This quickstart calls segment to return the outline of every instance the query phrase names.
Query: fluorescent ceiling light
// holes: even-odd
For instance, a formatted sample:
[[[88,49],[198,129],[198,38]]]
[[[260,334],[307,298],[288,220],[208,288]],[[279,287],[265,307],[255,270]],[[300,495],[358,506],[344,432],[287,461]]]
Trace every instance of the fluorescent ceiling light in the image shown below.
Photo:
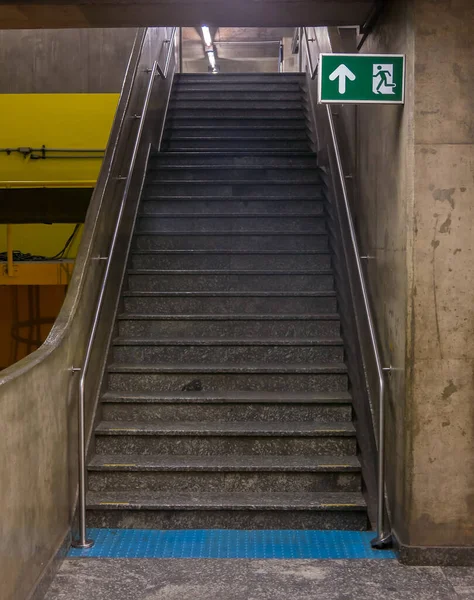
[[[209,27],[207,26],[202,26],[202,28],[203,38],[206,46],[212,46],[212,39]]]
[[[211,51],[207,52],[209,62],[213,70],[216,69],[216,62],[215,55],[213,51]]]

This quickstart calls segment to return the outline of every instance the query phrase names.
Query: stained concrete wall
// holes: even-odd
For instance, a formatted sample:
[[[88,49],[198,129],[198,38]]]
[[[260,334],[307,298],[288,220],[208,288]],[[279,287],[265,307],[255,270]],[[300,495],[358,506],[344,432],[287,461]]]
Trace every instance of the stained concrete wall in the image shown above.
[[[112,29],[28,30],[0,30],[0,93],[112,93],[120,91],[127,63],[136,33],[136,29]]]
[[[407,453],[410,480],[409,543],[413,545],[474,545],[474,257],[473,238],[474,216],[474,8],[472,0],[415,0],[416,75],[415,96],[415,184],[411,289],[414,304],[410,323],[413,368],[408,390],[410,444]]]
[[[408,274],[410,227],[413,223],[414,169],[414,39],[413,8],[410,0],[402,0],[391,5],[376,30],[368,39],[361,52],[366,53],[399,53],[407,55],[406,103],[404,107],[384,105],[374,106],[358,106],[356,112],[356,148],[357,198],[354,206],[362,253],[372,258],[365,261],[369,284],[385,365],[393,365],[397,370],[390,376],[387,400],[387,480],[393,524],[403,537],[406,532],[405,446],[407,442],[405,420],[407,345],[410,341],[407,312],[410,308],[408,297]]]
[[[364,106],[357,109],[357,164],[358,198],[354,207],[363,252],[375,258],[368,261],[368,276],[386,363],[396,367],[389,382],[387,481],[393,527],[401,543],[411,546],[460,546],[474,544],[474,340],[473,195],[474,129],[472,117],[474,90],[474,7],[471,0],[398,0],[393,3],[363,47],[365,53],[403,53],[407,55],[407,96],[405,106]]]
[[[78,384],[77,375],[72,375],[71,368],[83,365],[92,320],[103,275],[103,267],[91,257],[106,255],[109,251],[119,205],[112,184],[102,199],[100,192],[93,194],[74,271],[63,307],[45,344],[20,362],[2,372],[0,378],[0,502],[3,511],[0,520],[0,600],[27,600],[39,582],[48,582],[42,577],[52,573],[68,540],[77,494],[77,426]],[[108,177],[112,181],[129,166],[136,127],[130,116],[142,108],[149,75],[144,72],[163,45],[166,33],[162,28],[146,43],[137,70],[138,84],[126,109],[127,92],[119,105],[119,114],[125,111],[122,137],[116,154],[109,146],[104,161],[104,169],[99,178],[99,191]],[[86,387],[88,430],[92,418],[95,393],[102,373],[104,352],[114,315],[115,303],[123,275],[127,244],[118,244],[106,292],[105,306],[99,326]],[[147,137],[140,148],[119,234],[120,239],[128,239],[144,170],[149,141]],[[154,120],[145,122],[144,136],[159,130],[159,123]],[[119,120],[112,127],[112,141],[116,138],[121,127]],[[166,98],[167,90],[162,90],[157,96]],[[42,598],[40,586],[35,597]],[[163,85],[158,78],[155,85]]]

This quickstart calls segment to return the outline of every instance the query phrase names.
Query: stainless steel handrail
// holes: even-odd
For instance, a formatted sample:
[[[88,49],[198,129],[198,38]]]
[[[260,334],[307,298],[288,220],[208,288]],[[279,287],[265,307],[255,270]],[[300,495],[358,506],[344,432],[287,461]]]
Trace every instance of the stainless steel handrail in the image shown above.
[[[176,27],[171,36],[164,70],[159,69],[157,59],[150,70],[150,75],[139,121],[139,125],[126,178],[120,206],[108,254],[105,258],[106,266],[102,280],[95,313],[82,368],[73,369],[81,372],[79,383],[79,446],[78,450],[79,454],[79,539],[73,542],[74,547],[86,549],[91,547],[94,542],[87,538],[86,517],[86,442],[85,419],[85,383],[105,296],[106,288],[114,254],[118,239],[126,202],[130,188],[147,112],[157,71],[162,77],[166,78],[168,72]],[[132,81],[136,79],[138,60],[134,72]],[[128,99],[127,106],[131,96],[130,92]]]
[[[333,146],[342,193],[346,215],[348,222],[352,247],[356,262],[357,273],[362,292],[364,306],[370,334],[370,340],[375,360],[379,387],[379,406],[378,441],[377,445],[378,455],[377,500],[377,511],[376,522],[377,536],[370,542],[373,548],[382,549],[391,544],[391,532],[385,533],[385,378],[384,373],[392,370],[391,367],[386,368],[382,367],[382,360],[369,298],[368,290],[364,275],[354,222],[352,216],[346,182],[333,116],[330,105],[326,105],[328,119]],[[310,59],[308,33],[305,27],[306,49]],[[311,70],[312,66],[311,59],[309,65]],[[315,75],[318,66],[316,64]]]
[[[119,210],[108,255],[106,259],[106,265],[102,281],[95,313],[79,381],[79,532],[80,538],[72,544],[80,548],[89,548],[93,545],[93,541],[87,539],[86,524],[86,443],[85,420],[85,381],[89,366],[96,334],[103,305],[107,283],[114,253],[118,238],[123,215],[133,173],[144,124],[145,117],[150,99],[157,67],[156,60],[152,67],[136,138]]]
[[[306,42],[305,46],[309,65],[310,69],[311,78],[313,81],[315,77],[317,72],[318,67],[317,63],[315,67],[313,67],[313,63],[310,51],[309,41],[308,35],[307,28],[303,28],[305,40]],[[300,54],[301,52],[301,47],[300,49]]]
[[[169,45],[165,62],[165,66],[163,70],[161,68],[157,63],[157,70],[159,74],[162,79],[166,79],[168,75],[169,68],[172,52],[174,48],[174,44],[173,42],[175,38],[178,27],[174,27],[170,36],[169,40],[165,40],[164,44],[165,43],[169,44]]]

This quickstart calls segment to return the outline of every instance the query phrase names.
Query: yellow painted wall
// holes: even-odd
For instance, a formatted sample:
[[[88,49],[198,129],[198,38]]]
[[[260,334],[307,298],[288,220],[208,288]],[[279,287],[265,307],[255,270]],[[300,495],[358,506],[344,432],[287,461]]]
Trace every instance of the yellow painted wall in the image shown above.
[[[33,147],[39,148],[43,145],[50,148],[82,148],[105,149],[119,98],[119,94],[0,94],[0,112],[2,116],[0,131],[0,148]],[[69,159],[25,160],[21,155],[0,153],[0,187],[94,187],[101,165],[101,159]]]
[[[75,226],[71,224],[65,224],[55,223],[50,225],[44,224],[24,224],[12,225],[13,245],[14,250],[18,250],[22,252],[49,257],[56,255],[62,249],[70,235],[72,234]],[[75,238],[70,250],[64,258],[74,258],[76,257],[82,233],[82,225]],[[6,229],[6,225],[0,224],[0,252],[4,252],[7,250]]]
[[[119,98],[119,94],[0,94],[0,148],[32,147],[105,149]],[[45,339],[61,307],[66,290],[65,285],[11,285],[0,285],[0,370],[25,356],[38,347],[32,342]],[[0,187],[72,187],[94,187],[102,161],[98,159],[63,159],[31,160],[14,153],[9,156],[0,152]],[[74,224],[22,224],[12,226],[14,250],[49,257],[56,255],[63,247],[74,229]],[[31,320],[32,315],[50,321],[41,325],[16,327],[15,323]],[[65,258],[75,258],[82,234],[82,227]],[[0,252],[7,250],[6,225],[0,223]],[[29,338],[30,342],[15,342],[11,332],[16,330],[22,338]],[[39,271],[42,266],[33,267]]]

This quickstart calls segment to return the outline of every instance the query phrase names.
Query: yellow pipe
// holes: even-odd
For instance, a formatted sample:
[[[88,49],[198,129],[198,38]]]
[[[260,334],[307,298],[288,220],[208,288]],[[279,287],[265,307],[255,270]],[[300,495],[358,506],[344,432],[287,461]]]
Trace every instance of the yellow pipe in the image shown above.
[[[12,225],[7,223],[7,274],[10,278],[14,276],[13,257],[13,244]]]

